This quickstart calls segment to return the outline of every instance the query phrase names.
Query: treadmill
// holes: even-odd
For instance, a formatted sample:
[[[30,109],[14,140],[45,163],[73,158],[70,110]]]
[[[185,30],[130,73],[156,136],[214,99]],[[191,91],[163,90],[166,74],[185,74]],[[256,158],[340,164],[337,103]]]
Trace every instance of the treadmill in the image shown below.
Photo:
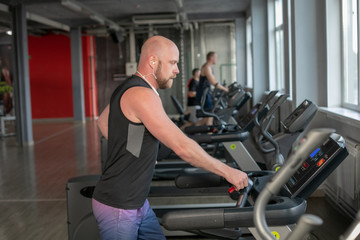
[[[175,206],[152,206],[158,217],[162,217],[161,223],[168,231],[175,232],[178,230],[185,231],[189,234],[195,234],[214,238],[233,239],[237,239],[248,236],[252,239],[257,235],[253,220],[254,201],[258,195],[271,178],[273,172],[263,172],[249,172],[249,176],[253,181],[253,188],[248,191],[249,197],[240,199],[240,204],[231,203],[215,206],[203,205],[204,209],[198,209],[199,205],[189,205],[183,206],[185,210],[174,211]],[[272,198],[270,203],[266,206],[266,218],[271,226],[282,226],[280,230],[276,227],[279,233],[289,234],[292,228],[291,224],[295,223],[300,216],[305,212],[306,206],[306,199],[326,178],[343,160],[348,154],[346,149],[344,140],[341,136],[334,133],[327,137],[327,139],[315,142],[311,146],[306,148],[307,158],[297,160],[302,166],[300,171],[298,171],[282,190],[282,193]],[[68,206],[68,219],[69,239],[98,239],[98,232],[96,224],[91,208],[91,200],[93,191],[99,176],[97,175],[88,175],[69,179],[67,184]],[[71,194],[80,195],[75,201],[69,201]],[[294,149],[293,158],[296,159],[297,153],[297,146],[294,144]],[[243,199],[247,200],[245,207],[236,207],[243,205]],[[203,194],[207,194],[207,190],[203,189]]]
[[[192,191],[194,192],[196,188],[206,188],[213,187],[215,188],[210,188],[216,192],[219,191],[220,194],[223,189],[225,180],[218,176],[204,171],[185,171],[176,177],[175,183],[178,188],[174,191],[169,187],[169,191],[173,191],[176,196],[181,196],[181,194],[189,195],[193,194]],[[285,120],[283,124],[286,130],[285,133],[280,134],[279,133],[280,137],[295,133],[297,137],[301,130],[304,130],[317,111],[317,105],[308,100],[304,100]],[[286,99],[286,95],[279,98],[275,107],[271,107],[264,118],[260,118],[265,120],[271,117],[271,112],[274,112],[279,105]],[[232,153],[234,161],[236,162],[236,167],[244,162],[241,162],[242,158],[233,153]],[[272,142],[277,141],[276,136],[273,137],[270,135]],[[179,190],[184,188],[188,189],[187,191]],[[198,192],[205,192],[205,189],[202,189]],[[214,194],[209,189],[209,195]],[[292,140],[291,144],[296,140],[288,139],[289,141]],[[259,118],[260,117],[253,113],[255,117]],[[268,155],[274,156],[273,155],[272,151]],[[270,160],[264,158],[265,162]],[[156,194],[153,196],[160,196],[160,194]],[[236,151],[236,149],[231,149],[231,151]],[[246,119],[252,119],[247,117],[246,117]],[[284,136],[282,140],[286,139]]]
[[[255,121],[257,127],[261,132],[255,136],[253,135],[254,142],[256,142],[257,148],[261,153],[265,162],[267,169],[271,169],[274,170],[278,166],[282,165],[278,158],[284,158],[281,156],[288,156],[292,144],[296,140],[300,133],[304,131],[318,111],[318,108],[316,104],[306,99],[293,111],[289,115],[284,121],[280,121],[280,123],[283,127],[283,129],[279,134],[273,135],[269,132],[269,128],[274,118],[274,117],[267,119],[262,119],[261,122]]]
[[[305,136],[306,142],[301,146],[302,140],[293,145],[292,153],[287,165],[293,165],[296,163],[299,168],[285,185],[278,187],[280,192],[277,196],[272,196],[264,209],[264,215],[271,231],[285,238],[291,233],[295,223],[306,210],[306,200],[317,188],[336,168],[348,155],[344,140],[340,135],[328,130],[314,130]],[[173,211],[164,212],[160,223],[169,231],[185,231],[207,237],[229,239],[263,239],[257,231],[254,222],[254,204],[268,182],[275,181],[279,173],[284,172],[286,169],[284,164],[284,171],[280,171],[274,175],[257,172],[249,173],[249,177],[253,182],[253,187],[243,192],[249,195],[244,206],[245,199],[238,198],[242,202],[236,206],[224,208],[209,208],[201,209],[189,208],[185,210]]]
[[[261,169],[245,148],[242,142],[247,139],[248,133],[255,125],[254,121],[256,114],[260,119],[268,113],[269,109],[268,103],[275,97],[278,91],[271,91],[261,104],[257,104],[245,117],[235,117],[239,120],[238,123],[235,119],[231,118],[228,125],[223,124],[212,126],[188,127],[184,132],[195,134],[189,136],[198,140],[198,141],[209,136],[208,134],[204,135],[198,135],[193,133],[221,132],[222,134],[215,135],[217,139],[221,139],[223,134],[225,141],[211,141],[219,143],[223,145],[228,163],[236,162],[237,166],[244,171],[249,171],[253,170],[256,171]],[[173,162],[159,163],[156,167],[154,176],[164,179],[172,179],[181,174],[193,173],[197,171],[190,165],[182,161]],[[227,134],[231,135],[233,133],[242,134],[246,134],[246,138],[238,139],[233,141],[225,135]],[[204,115],[208,117],[214,116],[220,123],[224,122],[215,114],[211,113],[207,113],[202,110]],[[213,154],[216,152],[216,147]]]

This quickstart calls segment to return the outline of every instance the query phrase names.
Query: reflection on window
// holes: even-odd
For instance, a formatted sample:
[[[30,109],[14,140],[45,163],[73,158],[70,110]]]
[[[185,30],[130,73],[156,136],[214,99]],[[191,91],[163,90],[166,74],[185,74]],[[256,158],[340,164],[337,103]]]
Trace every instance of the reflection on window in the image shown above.
[[[343,99],[344,105],[348,107],[357,109],[359,104],[359,99],[358,92],[359,88],[358,81],[358,31],[358,19],[357,0],[343,0],[343,62],[344,76],[343,95]]]
[[[251,88],[253,87],[253,74],[252,61],[253,63],[252,56],[252,28],[251,23],[252,25],[251,18],[250,16],[246,21],[246,58],[247,72],[246,83],[246,87]]]
[[[284,40],[283,19],[283,4],[282,0],[275,0],[275,54],[276,77],[275,88],[280,91],[285,92],[284,66]]]

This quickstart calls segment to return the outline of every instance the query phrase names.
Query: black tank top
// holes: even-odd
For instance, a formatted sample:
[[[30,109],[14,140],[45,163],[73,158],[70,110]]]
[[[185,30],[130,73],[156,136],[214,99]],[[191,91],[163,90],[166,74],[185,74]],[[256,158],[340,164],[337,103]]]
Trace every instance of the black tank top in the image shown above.
[[[125,91],[133,87],[142,87],[151,88],[144,80],[136,76],[132,76],[115,89],[110,101],[110,107],[108,125],[108,151],[107,158],[102,175],[95,189],[93,197],[98,201],[104,204],[114,207],[124,209],[137,209],[142,207],[148,195],[158,152],[159,142],[145,127],[142,123],[135,123],[128,120],[123,113],[120,107],[120,100]]]
[[[206,76],[204,76],[200,75],[199,84],[197,88],[196,99],[196,100],[200,105],[204,90],[207,88],[209,88],[205,101],[204,106],[203,106],[205,110],[210,111],[211,111],[212,107],[212,101],[211,96],[212,92],[210,86],[211,86],[209,81]]]

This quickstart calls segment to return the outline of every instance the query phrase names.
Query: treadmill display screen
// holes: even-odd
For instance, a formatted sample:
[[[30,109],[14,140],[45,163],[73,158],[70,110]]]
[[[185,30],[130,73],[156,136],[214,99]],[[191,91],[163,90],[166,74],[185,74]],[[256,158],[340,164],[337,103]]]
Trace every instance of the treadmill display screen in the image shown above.
[[[305,100],[283,121],[283,124],[286,129],[289,129],[298,128],[302,126],[306,126],[309,120],[317,111],[317,106],[313,103],[307,100]]]
[[[250,112],[238,121],[239,126],[244,129],[247,125],[253,121],[255,115],[258,110],[258,107],[260,106],[255,106]]]
[[[302,164],[298,170],[290,179],[286,185],[287,188],[290,192],[293,198],[294,197],[298,196],[301,191],[305,188],[312,184],[314,180],[320,174],[325,174],[323,171],[329,163],[335,159],[337,155],[343,148],[343,147],[339,145],[336,141],[330,138],[321,146],[316,148]]]
[[[320,150],[320,148],[317,148],[314,152],[310,154],[310,157],[313,158]]]

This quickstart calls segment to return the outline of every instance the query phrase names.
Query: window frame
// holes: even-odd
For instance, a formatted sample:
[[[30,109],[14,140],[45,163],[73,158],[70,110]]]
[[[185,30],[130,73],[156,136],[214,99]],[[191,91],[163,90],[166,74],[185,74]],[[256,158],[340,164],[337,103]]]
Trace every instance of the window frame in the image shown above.
[[[269,79],[269,84],[270,90],[278,90],[282,93],[286,93],[290,90],[286,88],[289,84],[286,83],[285,71],[285,38],[284,23],[285,19],[284,14],[284,0],[269,0],[269,6],[271,3],[271,6],[268,13],[270,18],[269,23],[269,37],[272,39],[268,41],[272,48],[273,47],[274,51],[270,51],[269,47],[269,67],[274,67],[274,72],[269,71],[270,74]],[[282,6],[281,7],[281,17],[282,21],[280,25],[277,25],[276,17],[277,11],[276,5],[277,5],[276,1],[281,1]],[[282,36],[278,39],[277,35]],[[279,49],[279,45],[280,44],[282,49]]]
[[[252,35],[252,19],[250,15],[246,20],[246,76],[245,87],[252,90],[254,82],[253,75],[253,54],[252,50],[253,46]]]
[[[346,96],[348,77],[349,69],[348,71],[349,66],[348,59],[348,42],[347,23],[348,19],[344,19],[346,18],[348,9],[348,5],[345,6],[345,4],[349,4],[353,0],[342,0],[341,7],[342,35],[342,70],[341,99],[341,103],[342,107],[352,110],[360,112],[360,74],[359,69],[360,71],[360,56],[359,52],[360,42],[360,26],[359,5],[360,1],[356,0],[357,2],[357,47],[358,51],[357,56],[357,86],[357,99],[358,103],[356,104],[346,102]]]

